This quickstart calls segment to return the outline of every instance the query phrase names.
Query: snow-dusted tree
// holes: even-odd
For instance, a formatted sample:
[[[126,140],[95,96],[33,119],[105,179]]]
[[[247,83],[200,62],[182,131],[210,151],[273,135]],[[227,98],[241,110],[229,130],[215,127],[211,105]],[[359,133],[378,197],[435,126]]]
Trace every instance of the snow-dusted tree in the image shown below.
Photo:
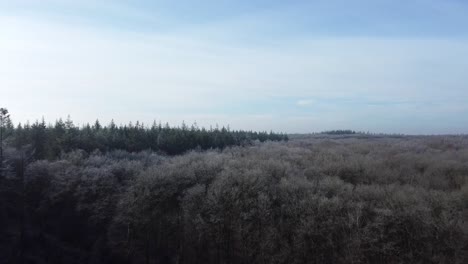
[[[4,139],[5,139],[7,135],[6,134],[7,127],[11,126],[11,122],[9,113],[7,109],[5,108],[0,108],[0,177],[4,176],[3,175],[4,163]]]

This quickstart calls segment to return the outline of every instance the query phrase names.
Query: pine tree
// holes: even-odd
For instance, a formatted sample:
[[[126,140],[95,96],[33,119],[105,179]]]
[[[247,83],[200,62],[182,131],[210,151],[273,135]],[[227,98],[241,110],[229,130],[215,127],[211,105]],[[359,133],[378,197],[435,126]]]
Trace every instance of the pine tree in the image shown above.
[[[47,128],[44,120],[43,118],[41,122],[37,121],[32,125],[31,129],[32,139],[31,137],[32,142],[32,146],[34,150],[34,157],[37,161],[38,160],[46,158],[47,148],[46,150],[47,142]]]
[[[10,116],[8,110],[5,108],[0,108],[0,177],[4,176],[3,175],[4,161],[4,140],[7,136],[7,132],[6,134],[8,128],[11,124]]]

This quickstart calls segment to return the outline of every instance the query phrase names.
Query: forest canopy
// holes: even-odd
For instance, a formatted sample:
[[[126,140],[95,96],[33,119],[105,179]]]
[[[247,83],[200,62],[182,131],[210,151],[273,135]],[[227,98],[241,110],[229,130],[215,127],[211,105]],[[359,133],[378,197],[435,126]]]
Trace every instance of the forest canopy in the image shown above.
[[[466,263],[468,254],[468,136],[358,136],[310,135],[289,140],[282,134],[233,131],[222,129],[206,130],[193,128],[145,127],[140,125],[124,126],[102,126],[98,124],[79,128],[66,121],[64,130],[58,121],[54,127],[39,121],[30,126],[13,128],[7,112],[0,111],[2,146],[1,150],[0,201],[0,263],[39,263],[180,264],[311,263],[315,264],[366,263]],[[172,138],[171,144],[157,145],[155,151],[144,146],[145,140],[152,139],[151,131],[163,138]],[[210,140],[206,151],[197,151],[198,145],[189,140],[203,140],[202,134]],[[169,154],[178,153],[190,146],[196,148],[181,155],[165,155],[160,146],[175,148]],[[33,141],[45,141],[41,151]],[[17,135],[29,135],[29,139],[21,141]],[[239,141],[223,141],[237,136]],[[187,140],[185,145],[176,144],[183,139]],[[239,138],[248,139],[245,145]],[[276,141],[268,136],[278,136]],[[100,151],[92,151],[95,145]]]
[[[56,159],[62,154],[78,149],[84,150],[89,153],[95,150],[106,152],[114,150],[124,150],[130,152],[137,152],[148,150],[172,155],[181,154],[193,149],[205,150],[210,149],[222,149],[228,146],[237,146],[249,144],[257,140],[261,142],[288,140],[288,136],[282,133],[246,131],[240,130],[232,130],[228,127],[218,127],[207,129],[198,127],[196,123],[189,126],[184,123],[177,127],[171,127],[168,123],[164,125],[154,122],[150,127],[138,122],[123,125],[117,125],[112,121],[107,125],[102,125],[98,120],[93,124],[86,124],[78,126],[68,117],[64,122],[61,118],[53,124],[44,122],[45,120],[14,126],[8,117],[3,125],[4,136],[10,145],[17,148],[28,145],[34,149],[34,159]]]

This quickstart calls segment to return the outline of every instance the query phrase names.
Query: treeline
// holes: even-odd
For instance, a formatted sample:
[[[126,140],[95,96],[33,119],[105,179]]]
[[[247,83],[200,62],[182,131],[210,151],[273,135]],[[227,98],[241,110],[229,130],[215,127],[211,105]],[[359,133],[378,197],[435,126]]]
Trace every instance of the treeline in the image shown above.
[[[80,127],[75,125],[71,119],[64,121],[60,119],[53,124],[47,124],[44,120],[29,124],[14,126],[10,121],[4,125],[4,133],[12,146],[19,148],[29,144],[34,150],[34,158],[38,160],[43,159],[54,159],[73,150],[80,149],[90,152],[97,150],[104,152],[115,150],[124,150],[130,152],[136,152],[147,150],[165,153],[171,155],[181,154],[189,150],[196,149],[204,150],[211,149],[222,149],[228,146],[238,146],[248,144],[257,140],[261,142],[288,140],[288,136],[282,133],[245,131],[241,130],[231,130],[225,127],[211,129],[199,128],[196,124],[189,126],[183,124],[178,127],[173,127],[154,123],[150,128],[138,122],[125,125],[117,125],[113,122],[105,126],[96,121],[93,125],[87,124]]]
[[[357,134],[357,132],[352,130],[328,130],[330,131],[325,131],[321,132],[321,134],[332,135],[350,135]]]

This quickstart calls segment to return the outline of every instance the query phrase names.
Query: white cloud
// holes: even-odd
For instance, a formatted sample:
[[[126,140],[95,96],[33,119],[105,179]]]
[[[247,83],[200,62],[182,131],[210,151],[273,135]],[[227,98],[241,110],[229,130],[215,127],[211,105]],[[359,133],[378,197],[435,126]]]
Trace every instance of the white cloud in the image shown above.
[[[306,106],[310,106],[313,105],[314,101],[315,100],[307,99],[301,99],[303,100],[298,100],[296,103],[296,105],[304,107]]]

